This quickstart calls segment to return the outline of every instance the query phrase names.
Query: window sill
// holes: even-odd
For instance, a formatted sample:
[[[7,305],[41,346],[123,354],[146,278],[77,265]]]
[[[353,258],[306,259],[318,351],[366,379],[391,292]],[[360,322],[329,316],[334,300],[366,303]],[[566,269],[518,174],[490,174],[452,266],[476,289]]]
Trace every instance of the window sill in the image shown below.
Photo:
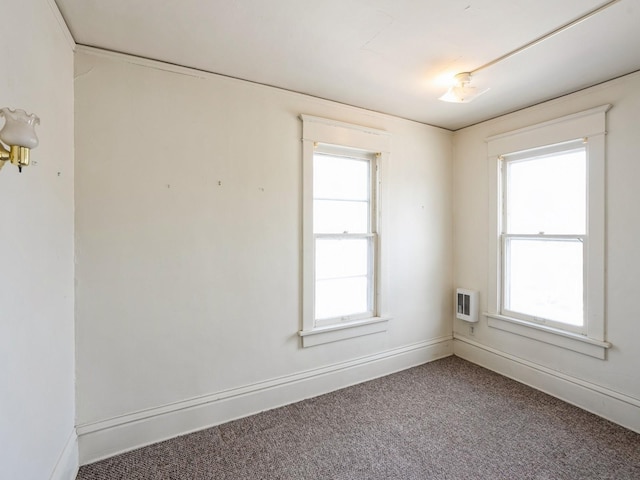
[[[374,317],[367,319],[347,323],[315,328],[311,330],[302,330],[297,333],[301,337],[303,348],[333,342],[350,338],[362,336],[386,331],[390,317]]]
[[[484,313],[488,320],[488,326],[494,328],[567,349],[600,359],[606,359],[606,352],[612,345],[608,342],[600,341],[578,334],[505,316],[491,313]]]

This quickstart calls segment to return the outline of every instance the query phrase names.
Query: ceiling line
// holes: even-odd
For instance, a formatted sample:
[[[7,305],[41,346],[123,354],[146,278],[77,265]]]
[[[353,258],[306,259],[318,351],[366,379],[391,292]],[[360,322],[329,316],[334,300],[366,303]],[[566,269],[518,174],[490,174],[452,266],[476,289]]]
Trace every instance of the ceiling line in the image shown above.
[[[365,112],[369,112],[426,126],[439,129],[451,133],[456,130],[439,125],[433,124],[377,109],[364,107],[302,91],[247,79],[240,77],[216,72],[181,64],[111,49],[108,49],[88,44],[78,43],[75,52],[122,59],[129,58],[134,65],[156,68],[153,64],[161,64],[169,68],[159,69],[172,73],[187,75],[184,71],[189,71],[202,75],[191,75],[195,78],[205,79],[207,76],[223,78],[234,80],[261,87],[278,90],[285,93],[304,96],[318,100],[340,105],[344,107],[356,109]]]
[[[586,20],[616,3],[620,2],[622,0],[611,0],[597,7],[578,17],[537,38],[516,49],[509,52],[496,59],[489,62],[475,69],[468,72],[472,75],[479,71],[487,68],[496,64],[544,41]]]

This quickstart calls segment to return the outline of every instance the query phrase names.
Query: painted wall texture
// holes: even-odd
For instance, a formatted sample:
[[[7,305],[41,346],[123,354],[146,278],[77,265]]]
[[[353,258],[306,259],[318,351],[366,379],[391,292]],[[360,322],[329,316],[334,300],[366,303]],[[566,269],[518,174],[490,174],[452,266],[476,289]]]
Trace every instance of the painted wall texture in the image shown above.
[[[181,70],[168,71],[164,65],[84,50],[76,53],[76,199],[78,424],[86,424],[336,363],[450,334],[452,250],[451,191],[451,134],[443,130],[318,99],[227,78]],[[394,318],[388,332],[302,349],[297,334],[301,324],[301,119],[303,113],[385,130],[392,133],[392,151],[388,166],[389,214],[387,234],[390,256],[390,312]]]
[[[640,231],[638,213],[640,173],[637,113],[640,109],[639,73],[453,133],[440,129],[323,100],[231,79],[81,48],[77,53],[56,11],[45,0],[10,1],[1,11],[14,20],[4,25],[7,37],[20,38],[19,25],[30,25],[29,39],[0,50],[0,63],[11,66],[0,78],[1,103],[39,114],[41,144],[32,154],[37,164],[20,173],[9,164],[0,173],[0,349],[1,371],[0,416],[0,476],[10,478],[70,478],[78,461],[74,425],[83,426],[332,365],[452,335],[469,336],[467,325],[453,319],[452,296],[454,285],[480,291],[480,311],[486,310],[488,266],[488,182],[487,137],[609,103],[614,105],[607,115],[607,321],[607,339],[613,345],[604,361],[488,327],[483,318],[476,326],[473,342],[620,395],[640,406],[636,295],[640,256],[635,249]],[[385,237],[389,247],[389,312],[393,317],[388,332],[302,349],[297,333],[301,325],[301,113],[387,130],[392,136],[392,148],[385,179],[389,193]]]
[[[6,43],[0,50],[0,63],[4,66],[0,81],[0,105],[23,109],[40,117],[41,125],[36,129],[41,143],[31,154],[33,164],[19,173],[15,165],[5,165],[0,173],[0,410],[0,478],[31,479],[70,478],[77,460],[74,424],[75,407],[74,392],[74,276],[73,51],[71,39],[48,2],[40,0],[8,0],[0,8],[4,21],[3,34]]]

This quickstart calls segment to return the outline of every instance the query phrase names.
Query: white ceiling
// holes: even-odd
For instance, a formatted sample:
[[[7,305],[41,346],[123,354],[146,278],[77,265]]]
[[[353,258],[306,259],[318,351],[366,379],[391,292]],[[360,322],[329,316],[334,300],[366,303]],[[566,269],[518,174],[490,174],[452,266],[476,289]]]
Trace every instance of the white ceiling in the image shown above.
[[[478,72],[472,79],[475,86],[491,89],[468,105],[439,102],[455,73],[473,70],[577,18],[608,1],[600,0],[207,0],[56,0],[76,43],[144,57],[265,84],[455,130],[515,110],[554,98],[640,69],[640,0],[621,0],[588,19],[508,59]]]

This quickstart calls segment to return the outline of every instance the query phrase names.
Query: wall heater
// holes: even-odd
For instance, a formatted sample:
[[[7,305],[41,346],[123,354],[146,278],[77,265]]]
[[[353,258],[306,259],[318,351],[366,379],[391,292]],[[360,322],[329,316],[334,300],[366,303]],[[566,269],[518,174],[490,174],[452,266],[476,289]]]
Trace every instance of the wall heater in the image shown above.
[[[455,303],[456,313],[456,318],[469,322],[478,322],[478,293],[479,292],[465,289],[459,288],[456,291]]]

